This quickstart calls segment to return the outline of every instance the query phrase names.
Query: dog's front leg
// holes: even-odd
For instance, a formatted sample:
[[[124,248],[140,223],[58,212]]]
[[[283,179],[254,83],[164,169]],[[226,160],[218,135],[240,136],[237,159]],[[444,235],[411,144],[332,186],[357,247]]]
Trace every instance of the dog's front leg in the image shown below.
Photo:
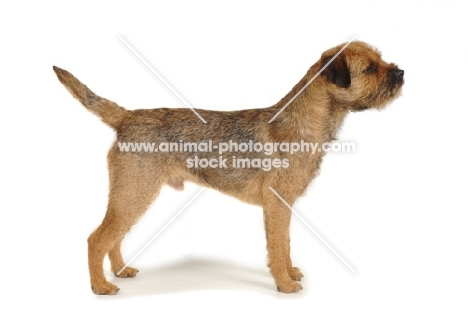
[[[269,266],[276,283],[278,291],[286,293],[291,293],[300,291],[302,288],[301,284],[293,280],[290,274],[292,267],[291,260],[289,254],[289,229],[291,217],[291,210],[280,201],[279,200],[274,202],[270,201],[263,205],[264,211],[264,217],[267,245]]]

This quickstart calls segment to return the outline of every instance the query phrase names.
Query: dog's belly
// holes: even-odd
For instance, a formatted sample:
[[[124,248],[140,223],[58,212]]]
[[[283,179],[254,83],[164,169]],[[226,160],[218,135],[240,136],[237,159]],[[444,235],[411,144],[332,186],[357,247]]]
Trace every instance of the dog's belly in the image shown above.
[[[206,169],[187,169],[188,174],[187,180],[219,191],[223,193],[239,199],[244,202],[257,205],[262,205],[262,172],[258,169],[238,169],[232,168],[216,169],[208,168]]]

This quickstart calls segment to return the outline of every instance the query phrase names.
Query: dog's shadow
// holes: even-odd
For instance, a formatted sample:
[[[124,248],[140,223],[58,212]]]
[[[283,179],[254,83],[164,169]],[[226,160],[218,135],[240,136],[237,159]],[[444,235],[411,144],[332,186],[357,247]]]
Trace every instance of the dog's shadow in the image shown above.
[[[273,279],[269,273],[267,266],[255,268],[246,266],[235,265],[231,262],[225,262],[217,260],[191,258],[150,269],[141,269],[136,278],[126,279],[119,278],[109,279],[121,289],[117,296],[126,297],[166,294],[206,290],[243,290],[256,291],[262,294],[267,294],[276,293],[276,288]]]

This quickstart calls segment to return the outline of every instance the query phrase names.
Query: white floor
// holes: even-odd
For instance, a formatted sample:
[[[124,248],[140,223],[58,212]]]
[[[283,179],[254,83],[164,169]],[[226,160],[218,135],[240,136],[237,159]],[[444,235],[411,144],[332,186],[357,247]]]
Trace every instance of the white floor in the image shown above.
[[[1,108],[0,135],[0,187],[0,235],[2,274],[0,289],[3,304],[16,309],[44,306],[54,309],[142,309],[147,308],[270,309],[467,309],[468,280],[468,201],[466,193],[468,172],[466,74],[468,70],[466,36],[466,7],[463,1],[413,1],[291,2],[282,6],[266,2],[257,4],[237,2],[233,4],[172,1],[170,6],[157,2],[151,6],[137,1],[125,6],[116,3],[30,1],[23,4],[0,4],[0,24],[2,45],[0,61]],[[117,38],[124,35],[187,101],[197,108],[225,110],[265,107],[276,102],[293,87],[324,50],[349,40],[353,35],[380,48],[385,60],[397,63],[405,72],[404,95],[382,112],[371,111],[349,115],[339,139],[356,143],[357,151],[350,154],[330,154],[325,158],[321,174],[294,208],[357,272],[355,276],[298,218],[292,218],[292,259],[305,275],[302,292],[289,295],[278,293],[266,265],[266,253],[261,210],[210,190],[203,192],[131,265],[141,270],[135,279],[114,279],[106,265],[109,279],[122,289],[117,296],[96,296],[90,291],[87,267],[87,237],[104,216],[107,194],[106,154],[115,134],[87,111],[64,90],[52,72],[52,64],[70,70],[97,93],[128,108],[185,107]],[[199,189],[189,184],[183,193],[167,188],[125,240],[123,254],[128,261]]]

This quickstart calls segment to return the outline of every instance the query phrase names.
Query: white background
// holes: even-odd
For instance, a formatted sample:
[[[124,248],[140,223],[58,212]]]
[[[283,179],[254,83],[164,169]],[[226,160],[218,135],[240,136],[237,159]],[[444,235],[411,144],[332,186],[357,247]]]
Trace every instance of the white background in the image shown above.
[[[1,303],[15,309],[43,305],[50,308],[103,309],[139,308],[180,309],[184,307],[263,309],[464,309],[468,308],[467,143],[467,81],[466,8],[461,1],[313,1],[303,2],[289,1],[284,6],[271,2],[238,2],[171,1],[171,5],[140,1],[76,2],[18,1],[0,5],[1,158],[0,233],[2,275],[0,282]],[[227,110],[270,106],[283,97],[325,50],[348,40],[354,35],[380,49],[385,60],[397,63],[405,72],[404,94],[383,112],[371,111],[349,115],[339,138],[357,143],[355,154],[327,154],[320,176],[310,186],[307,194],[294,207],[358,272],[355,276],[298,220],[292,219],[292,260],[304,271],[303,292],[290,295],[278,293],[266,265],[266,253],[261,210],[210,190],[203,192],[189,208],[132,263],[141,270],[135,279],[114,279],[106,262],[106,275],[122,289],[117,296],[95,296],[90,289],[87,267],[87,237],[101,221],[106,208],[107,186],[106,154],[115,133],[87,111],[60,85],[51,68],[54,64],[72,72],[98,94],[115,101],[127,108],[185,107],[117,38],[123,35],[179,93],[197,108]],[[124,245],[124,256],[129,260],[199,189],[189,183],[183,193],[165,188],[152,207],[128,235]]]

